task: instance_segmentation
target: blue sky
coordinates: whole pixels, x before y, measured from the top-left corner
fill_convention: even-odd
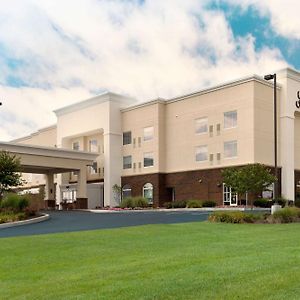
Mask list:
[[[300,19],[298,15],[300,4],[294,0],[272,0],[268,1],[248,0],[134,0],[130,1],[118,0],[113,1],[85,0],[6,0],[1,3],[0,12],[0,97],[3,104],[0,111],[0,117],[3,123],[0,129],[0,140],[8,140],[25,135],[41,127],[55,123],[56,118],[52,110],[93,96],[105,90],[109,90],[134,97],[139,101],[160,97],[168,98],[191,92],[226,81],[253,74],[263,75],[288,66],[300,70],[300,62],[298,55],[300,48]]]

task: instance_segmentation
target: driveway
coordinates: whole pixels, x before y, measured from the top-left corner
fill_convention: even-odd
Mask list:
[[[39,223],[9,228],[0,229],[0,237],[5,237],[29,235],[43,234],[63,232],[115,228],[141,225],[152,224],[165,224],[204,221],[208,219],[209,212],[191,211],[150,211],[145,212],[137,211],[136,212],[132,211],[108,213],[96,213],[85,211],[54,211],[52,212],[46,212],[50,214],[50,219],[46,221]]]

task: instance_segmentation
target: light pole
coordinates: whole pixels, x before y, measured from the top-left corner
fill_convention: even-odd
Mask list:
[[[279,194],[278,187],[278,182],[279,178],[278,174],[277,157],[277,96],[276,91],[277,93],[277,88],[276,73],[272,74],[269,74],[264,76],[264,79],[268,81],[273,79],[274,81],[274,118],[274,163],[275,175],[277,179],[274,183],[274,196],[275,204],[277,204]]]

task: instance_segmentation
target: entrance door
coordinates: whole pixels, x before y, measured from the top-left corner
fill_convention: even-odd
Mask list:
[[[237,206],[238,204],[238,197],[237,193],[233,191],[231,187],[229,187],[224,184],[223,185],[223,203],[224,205]]]

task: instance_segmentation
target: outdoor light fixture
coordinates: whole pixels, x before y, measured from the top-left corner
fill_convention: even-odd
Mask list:
[[[270,80],[274,80],[274,95],[273,93],[274,99],[274,144],[274,163],[275,175],[277,179],[280,177],[278,175],[277,156],[277,98],[276,96],[277,88],[276,73],[272,74],[269,74],[264,76],[264,79],[268,81]],[[276,204],[278,199],[279,194],[278,189],[278,179],[274,183],[274,198]]]

